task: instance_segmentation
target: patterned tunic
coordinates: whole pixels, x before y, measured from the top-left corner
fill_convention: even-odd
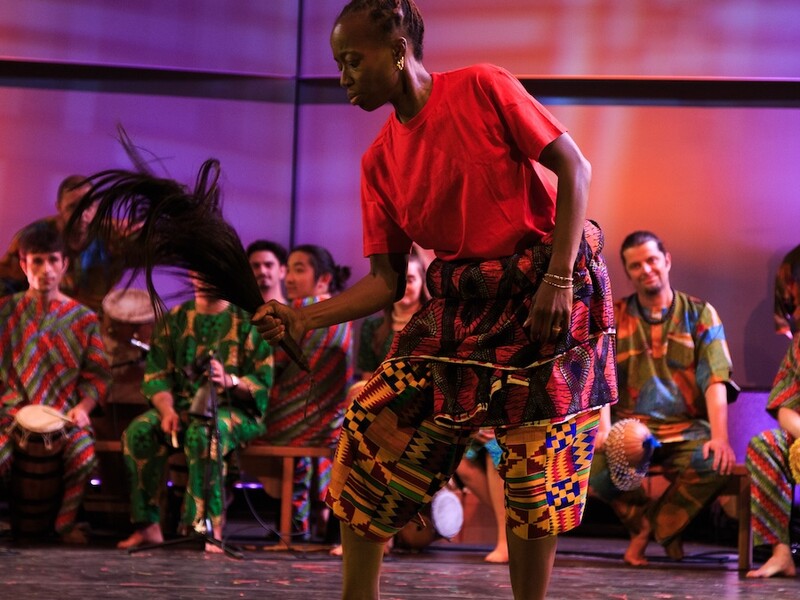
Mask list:
[[[303,371],[279,348],[276,352],[276,368],[278,375],[270,397],[270,408],[267,419],[268,436],[271,443],[280,445],[301,446],[322,446],[333,447],[338,439],[344,414],[347,389],[353,374],[352,359],[352,328],[349,322],[307,332],[301,343],[301,348],[309,360],[312,376]],[[330,296],[308,297],[293,303],[294,307],[306,306],[320,301]]]
[[[722,324],[714,308],[710,304],[675,290],[673,305],[663,323],[649,324],[641,316],[635,294],[615,303],[617,330],[617,353],[620,400],[612,409],[612,417],[614,421],[634,416],[646,424],[661,443],[708,438],[707,412],[704,393],[711,384],[730,380],[732,366]]]
[[[86,397],[98,403],[104,400],[111,380],[111,376],[96,314],[74,300],[52,301],[45,308],[36,296],[23,292],[0,299],[0,346],[2,353],[0,366],[0,472],[9,465],[13,455],[8,431],[18,410],[26,405],[46,405],[57,409],[65,414]],[[90,430],[69,426],[62,460],[64,464],[64,492],[55,525],[56,531],[63,534],[73,526],[88,478],[96,462],[93,436]]]

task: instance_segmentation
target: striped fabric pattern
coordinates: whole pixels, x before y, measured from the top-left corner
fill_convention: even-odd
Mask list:
[[[347,389],[353,374],[352,347],[352,330],[350,322],[314,330],[307,332],[300,345],[311,366],[311,374],[304,372],[279,348],[275,351],[276,379],[271,392],[267,420],[267,436],[271,444],[294,446],[314,446],[333,447],[339,435],[344,414]],[[320,301],[330,296],[317,296],[294,302],[295,307],[306,306]]]
[[[755,545],[765,544],[790,543],[790,521],[793,497],[793,485],[800,482],[793,482],[788,460],[789,450],[795,438],[785,430],[778,428],[760,433],[751,439],[747,450],[746,463],[751,479],[751,523]],[[800,335],[796,335],[788,349],[776,375],[766,409],[772,416],[777,417],[778,409],[783,408],[800,411]]]
[[[782,429],[771,429],[753,437],[749,443],[746,456],[746,464],[751,480],[751,525],[753,532],[754,545],[774,545],[778,543],[790,544],[790,523],[793,495],[793,484],[788,463],[788,451],[795,438]]]
[[[108,360],[103,346],[98,319],[95,313],[73,300],[51,301],[46,307],[34,296],[22,293],[0,299],[0,346],[3,350],[0,360],[0,397],[3,403],[0,418],[0,471],[10,464],[13,457],[13,446],[8,430],[17,411],[25,405],[38,404],[50,406],[66,413],[84,398],[90,398],[97,402],[103,401],[111,380]],[[96,462],[93,436],[90,430],[69,427],[62,458],[64,462],[64,491],[55,526],[58,533],[64,533],[73,527],[84,493],[86,483]]]
[[[0,365],[0,400],[4,406],[31,404],[44,404],[65,412],[85,398],[91,398],[97,402],[105,396],[111,377],[96,314],[74,300],[52,301],[45,307],[33,297],[22,293],[0,299],[0,346],[3,350]]]

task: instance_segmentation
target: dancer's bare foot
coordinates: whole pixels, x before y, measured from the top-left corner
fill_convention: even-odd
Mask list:
[[[341,544],[338,544],[329,551],[330,556],[338,557],[342,557],[343,553],[343,548]],[[393,537],[384,545],[384,556],[388,556],[390,554],[393,543]]]
[[[505,547],[497,547],[488,554],[484,559],[485,563],[486,562],[497,564],[505,564],[509,562],[508,551],[507,546]]]
[[[136,531],[132,535],[126,539],[121,541],[117,544],[117,548],[124,549],[134,548],[143,545],[156,544],[163,543],[163,537],[159,523],[154,523]]]
[[[625,562],[634,567],[645,566],[649,563],[645,557],[645,551],[649,542],[651,533],[651,528],[648,518],[642,517],[639,531],[631,534],[631,541],[623,556]]]
[[[791,552],[790,546],[784,544],[778,544],[773,547],[772,557],[758,569],[749,571],[745,576],[749,578],[766,578],[776,576],[794,577],[796,574],[796,569]]]

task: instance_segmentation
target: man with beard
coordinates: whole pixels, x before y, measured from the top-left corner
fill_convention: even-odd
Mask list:
[[[679,561],[683,556],[681,533],[702,508],[716,497],[735,463],[735,456],[728,439],[727,405],[733,398],[730,393],[731,362],[722,324],[714,308],[708,303],[672,288],[670,282],[671,257],[658,237],[650,231],[635,231],[624,240],[621,249],[622,262],[636,293],[614,303],[617,329],[617,355],[620,399],[617,404],[602,411],[590,481],[593,494],[609,503],[630,532],[631,542],[623,558],[633,566],[646,565],[645,550],[651,537],[663,545],[668,556]],[[605,443],[612,422],[635,418],[646,425],[660,445],[655,449],[651,463],[663,465],[670,484],[662,496],[651,500],[641,486],[633,489],[609,471]]]
[[[281,244],[266,240],[257,240],[248,245],[246,252],[265,303],[274,300],[283,304],[288,303],[284,291],[284,280],[286,276],[288,252]]]

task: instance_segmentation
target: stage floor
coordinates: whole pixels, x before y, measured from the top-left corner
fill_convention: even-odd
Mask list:
[[[116,539],[93,535],[89,546],[68,547],[52,544],[17,544],[6,537],[0,538],[0,597],[7,599],[57,598],[61,600],[180,598],[330,599],[339,597],[341,560],[328,555],[328,546],[307,546],[295,551],[277,550],[267,543],[243,537],[234,539],[243,553],[243,559],[206,553],[196,544],[177,545],[130,554],[113,548]],[[643,568],[625,567],[621,559],[626,543],[621,539],[561,537],[548,599],[686,599],[709,600],[748,599],[800,599],[800,579],[745,580],[736,569],[735,549],[694,544],[686,544],[687,558],[679,564],[665,559],[659,546],[653,545],[650,550],[651,564]],[[482,559],[488,548],[439,542],[418,553],[394,553],[385,560],[382,578],[383,600],[512,599],[506,565],[486,564]]]

